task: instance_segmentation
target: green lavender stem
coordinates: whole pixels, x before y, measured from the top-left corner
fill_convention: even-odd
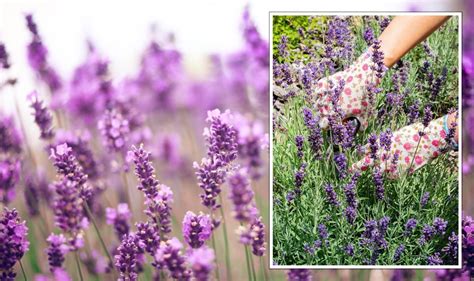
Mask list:
[[[248,246],[246,245],[244,245],[246,258],[247,272],[248,276],[248,280],[252,281],[253,279],[252,272],[251,274],[250,264],[249,255]]]
[[[79,275],[81,281],[83,281],[84,280],[81,269],[78,253],[77,249],[75,252],[75,259]]]
[[[216,256],[216,261],[217,259],[217,255],[216,246],[215,237],[213,233],[211,236],[212,246]],[[218,262],[216,262],[216,279],[219,280],[220,280],[220,278]]]
[[[87,202],[84,202],[84,208],[85,208],[88,215],[91,220],[97,235],[99,239],[104,252],[105,252],[109,260],[109,262],[113,267],[113,260],[110,254],[100,233],[93,215],[91,211]]]
[[[225,213],[223,209],[223,203],[222,196],[223,195],[219,194],[220,202],[221,200],[221,205],[220,210],[223,222],[222,224],[223,226],[224,239],[225,247],[225,254],[226,268],[226,272],[227,280],[231,281],[232,279],[231,269],[230,260],[230,255],[228,239],[227,228],[225,217]]]
[[[22,272],[24,279],[26,281],[28,280],[27,276],[22,263],[20,259],[19,262]]]

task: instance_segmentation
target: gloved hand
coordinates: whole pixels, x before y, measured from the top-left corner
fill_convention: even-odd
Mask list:
[[[421,123],[416,123],[405,127],[393,133],[381,133],[379,137],[372,135],[369,139],[369,143],[363,147],[364,155],[361,160],[352,165],[352,172],[358,172],[367,170],[371,166],[379,167],[381,171],[386,172],[389,178],[395,179],[405,174],[410,166],[410,174],[422,167],[448,149],[452,149],[451,140],[449,143],[446,137],[449,132],[447,125],[447,115],[446,116],[433,120],[426,127]],[[421,136],[419,132],[422,132]]]
[[[329,124],[328,116],[337,116],[337,112],[340,108],[343,121],[350,117],[354,117],[358,119],[360,123],[360,129],[364,130],[368,124],[368,117],[372,102],[367,87],[375,87],[380,83],[382,76],[386,71],[386,67],[377,77],[376,66],[372,59],[372,53],[369,49],[361,55],[349,68],[317,81],[315,90],[316,108],[320,114],[320,127],[327,128]],[[339,98],[334,98],[334,91],[339,88]]]

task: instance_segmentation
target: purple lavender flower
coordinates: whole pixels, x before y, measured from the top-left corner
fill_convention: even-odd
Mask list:
[[[425,192],[422,197],[420,203],[422,208],[424,208],[427,204],[429,200],[430,194],[429,192]]]
[[[372,28],[368,27],[364,30],[364,32],[363,36],[368,46],[372,46],[374,42],[375,36]]]
[[[38,185],[42,184],[40,183],[34,178],[30,175],[28,175],[24,180],[25,189],[24,190],[24,195],[28,212],[31,217],[35,217],[39,215],[39,190]]]
[[[79,233],[88,223],[88,219],[84,216],[82,204],[83,201],[79,195],[79,190],[76,182],[68,180],[68,179],[64,177],[59,181],[54,183],[56,194],[54,202],[54,206],[55,222],[57,226],[67,233],[71,235],[71,242],[72,246],[76,245],[78,240],[80,240]]]
[[[379,25],[382,33],[390,23],[390,18],[386,16],[384,16],[380,18]]]
[[[405,245],[401,244],[395,251],[393,258],[393,261],[394,263],[398,262],[405,249]]]
[[[265,227],[262,221],[263,220],[261,216],[256,216],[249,225],[245,226],[241,226],[238,230],[240,237],[240,242],[245,245],[250,245],[252,248],[252,253],[257,256],[263,256],[266,250],[265,235]]]
[[[436,230],[433,226],[426,224],[423,226],[422,233],[422,237],[420,237],[419,242],[422,246],[423,245],[430,240],[436,234]]]
[[[428,127],[429,124],[433,118],[433,113],[430,105],[426,105],[424,111],[423,121],[422,122],[425,128]]]
[[[354,248],[353,244],[348,244],[345,248],[345,252],[347,255],[352,257],[353,255],[354,257]]]
[[[230,193],[229,198],[233,203],[234,208],[233,213],[234,217],[239,221],[244,222],[248,222],[256,214],[253,214],[254,206],[253,201],[254,197],[254,193],[250,185],[246,169],[241,169],[229,177],[229,181]]]
[[[0,42],[0,67],[4,69],[9,69],[11,65],[10,66],[9,60],[9,56],[6,50],[6,48],[4,44]]]
[[[7,153],[11,152],[15,154],[18,154],[22,152],[22,139],[21,135],[15,125],[12,117],[4,116],[0,114],[0,152]]]
[[[226,171],[222,168],[223,164],[218,160],[214,158],[203,158],[200,164],[194,162],[193,166],[197,170],[196,173],[199,187],[205,192],[200,195],[202,204],[207,207],[213,210],[217,209],[221,206],[217,204],[217,198],[221,191],[221,185],[225,182]]]
[[[448,239],[448,243],[442,250],[448,260],[449,260],[450,264],[456,264],[458,259],[458,237],[455,232],[452,232]]]
[[[294,190],[296,195],[299,196],[301,192],[301,187],[302,187],[305,176],[305,170],[307,165],[306,163],[302,163],[300,166],[299,171],[298,169],[295,173],[295,188]]]
[[[184,218],[182,225],[182,230],[184,238],[190,247],[195,248],[200,248],[210,237],[212,233],[212,221],[210,216],[205,214],[201,213],[197,215],[190,211],[187,211]]]
[[[140,222],[135,224],[137,229],[136,235],[144,246],[145,249],[149,254],[154,255],[154,254],[156,250],[159,246],[160,240],[159,228],[158,227],[155,223],[149,222]]]
[[[194,278],[198,281],[204,281],[209,280],[209,276],[215,266],[215,256],[214,251],[206,246],[197,249],[193,249],[189,255],[187,259],[193,273]]]
[[[48,256],[48,260],[51,272],[54,272],[57,268],[61,268],[65,260],[65,255],[69,250],[69,246],[67,245],[67,241],[66,237],[62,234],[57,235],[53,233],[48,236],[47,241],[49,245],[46,250]]]
[[[377,142],[377,135],[375,134],[371,134],[373,135],[370,135],[369,139],[368,139],[370,151],[370,157],[375,161],[377,158],[378,145]]]
[[[385,193],[383,177],[381,170],[379,168],[375,168],[374,171],[373,176],[375,188],[377,199],[382,200],[384,199],[384,193]]]
[[[27,237],[28,228],[26,227],[25,222],[21,220],[16,209],[9,209],[5,207],[0,220],[0,279],[9,281],[13,281],[15,279],[16,273],[12,270],[18,260],[19,261],[28,250],[29,244]]]
[[[129,155],[133,160],[135,164],[135,173],[139,181],[138,190],[143,191],[146,198],[151,199],[155,197],[158,193],[158,187],[160,183],[156,178],[155,174],[155,170],[150,159],[150,153],[143,148],[143,143],[137,148],[133,145],[132,150],[128,152]]]
[[[323,239],[327,239],[328,237],[328,232],[327,227],[323,224],[319,224],[318,226],[318,230],[320,238]]]
[[[280,39],[280,42],[278,46],[279,55],[284,58],[288,56],[289,54],[288,50],[287,49],[288,37],[284,35],[282,35]]]
[[[126,147],[130,130],[129,121],[116,109],[112,109],[106,111],[101,118],[98,123],[98,128],[102,135],[104,142],[105,146],[111,151],[117,152],[121,151]]]
[[[157,195],[153,198],[148,198],[145,200],[145,204],[147,207],[145,211],[145,214],[158,224],[160,231],[163,236],[171,232],[171,206],[173,202],[173,193],[169,187],[160,183]]]
[[[239,158],[246,161],[246,165],[249,169],[249,173],[252,179],[257,179],[261,177],[261,168],[263,164],[261,156],[261,152],[263,149],[261,145],[262,140],[266,140],[268,136],[264,134],[264,128],[262,123],[256,121],[252,121],[245,117],[241,115],[237,115],[236,127],[238,132],[238,150]]]
[[[437,253],[434,253],[434,255],[428,257],[427,261],[428,263],[428,265],[441,265],[443,262],[440,256],[439,252],[435,252]]]
[[[442,235],[444,235],[447,227],[448,222],[442,218],[436,217],[433,222],[433,226],[437,234]]]
[[[374,39],[372,46],[372,52],[371,57],[374,64],[374,66],[370,66],[372,70],[376,71],[376,76],[380,79],[382,78],[387,68],[384,64],[383,62],[384,56],[383,52],[380,50],[381,46],[380,44],[380,40]]]
[[[164,267],[168,269],[170,273],[172,278],[179,280],[190,280],[191,275],[190,271],[186,267],[186,261],[184,255],[180,252],[183,246],[177,238],[173,237],[165,242],[162,242],[160,246],[156,252],[154,257],[155,259],[155,265],[159,268]]]
[[[67,180],[75,183],[74,187],[78,189],[82,198],[86,201],[91,198],[92,192],[92,188],[87,181],[88,177],[83,171],[83,169],[77,160],[73,153],[71,148],[65,143],[58,145],[51,149],[50,157],[53,161],[53,165],[55,166],[57,171],[59,175],[63,176]]]
[[[303,144],[304,140],[303,136],[299,135],[295,137],[295,141],[297,149],[297,156],[300,158],[304,157],[303,156]]]
[[[54,132],[52,126],[52,116],[48,109],[44,106],[43,101],[39,100],[37,92],[33,91],[28,97],[31,103],[30,107],[34,110],[33,115],[36,123],[40,129],[41,134],[39,138],[46,140],[51,140],[54,136]]]
[[[125,203],[119,203],[116,209],[112,208],[106,208],[106,220],[107,224],[112,225],[119,240],[121,240],[123,236],[129,234],[130,228],[129,221],[131,217],[131,213],[127,204]]]
[[[312,112],[309,108],[305,107],[303,110],[304,120],[306,126],[309,131],[308,141],[311,149],[314,154],[315,154],[317,158],[319,158],[321,154],[321,148],[323,144],[323,140],[321,130],[317,123],[317,119],[315,119]]]
[[[417,224],[417,220],[413,218],[410,218],[405,225],[405,229],[404,234],[406,236],[408,236],[412,234],[414,229],[416,228]]]
[[[347,159],[344,153],[338,153],[334,155],[334,160],[338,174],[339,178],[342,179],[346,177],[347,163]]]
[[[16,193],[15,191],[15,187],[18,182],[20,178],[21,163],[20,160],[10,159],[6,159],[0,162],[0,201],[7,205],[10,202],[14,199]]]
[[[346,198],[347,205],[353,208],[357,208],[356,189],[356,187],[357,181],[360,175],[359,173],[355,173],[352,177],[351,181],[344,187],[344,191]]]
[[[393,135],[390,129],[388,129],[384,132],[380,133],[379,139],[380,143],[380,146],[386,150],[387,152],[390,151],[391,146],[392,142],[392,137]]]
[[[290,269],[287,274],[287,280],[290,281],[310,281],[312,280],[311,271],[307,269]]]
[[[212,158],[216,158],[221,161],[222,166],[226,166],[236,159],[238,146],[237,141],[237,129],[232,125],[233,116],[229,110],[227,110],[223,113],[216,109],[209,112],[206,120],[209,124],[209,127],[205,128],[203,136],[204,135],[208,143],[208,156]]]
[[[120,245],[117,249],[117,253],[114,257],[115,261],[115,265],[120,274],[119,280],[124,280],[134,281],[138,280],[138,270],[139,264],[138,257],[141,251],[140,248],[143,246],[138,238],[135,234],[128,234],[123,237]]]
[[[347,221],[351,224],[353,224],[357,215],[357,211],[355,207],[349,206],[345,209],[345,215],[347,219]]]
[[[337,198],[337,195],[332,185],[330,184],[325,184],[324,188],[326,193],[327,199],[327,201],[330,205],[337,206],[335,207],[339,206],[339,202]]]

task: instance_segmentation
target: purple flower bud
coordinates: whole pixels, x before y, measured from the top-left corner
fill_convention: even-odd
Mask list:
[[[92,188],[87,182],[88,176],[84,174],[82,166],[78,162],[71,149],[65,142],[51,149],[50,159],[54,160],[53,161],[53,165],[56,167],[57,173],[67,179],[67,180],[75,183],[74,187],[78,188],[78,192],[79,191],[82,198],[87,201],[91,197],[92,193]]]
[[[442,218],[436,217],[433,222],[433,226],[436,231],[436,233],[440,235],[444,235],[447,227],[448,222]]]
[[[430,225],[426,224],[423,227],[422,232],[422,236],[419,240],[419,242],[422,246],[423,245],[431,239],[436,233],[436,229]]]
[[[312,280],[311,271],[307,269],[290,269],[287,274],[287,280],[290,281],[310,281]]]
[[[357,181],[360,175],[359,173],[355,173],[352,178],[350,182],[344,187],[344,191],[346,198],[347,205],[355,209],[356,207],[357,209],[356,189],[356,187]]]
[[[98,128],[100,131],[103,138],[104,144],[110,151],[117,152],[123,151],[127,145],[128,137],[130,131],[129,122],[116,108],[111,110],[107,110],[99,121],[98,124]]]
[[[374,42],[375,36],[372,28],[368,27],[364,30],[364,32],[363,36],[368,46],[372,46]]]
[[[352,257],[353,255],[354,257],[354,248],[353,244],[348,244],[345,248],[345,252],[347,255]]]
[[[398,262],[401,256],[405,249],[405,247],[402,243],[395,251],[393,258],[393,261],[394,263]]]
[[[368,139],[370,151],[370,157],[375,161],[377,158],[378,145],[377,142],[377,135],[375,134],[371,134],[373,135],[370,135],[369,139]]]
[[[347,164],[347,160],[345,154],[343,153],[338,153],[334,155],[334,160],[338,174],[339,178],[342,179],[346,177]]]
[[[160,184],[158,188],[158,194],[153,198],[147,198],[145,201],[146,208],[145,213],[147,216],[158,223],[160,231],[164,239],[164,235],[171,232],[171,206],[173,202],[173,193],[170,187]]]
[[[15,154],[18,154],[22,152],[22,138],[20,133],[15,125],[12,117],[4,116],[0,114],[0,152],[7,153],[11,152]]]
[[[385,193],[383,176],[381,171],[379,168],[375,168],[374,171],[373,176],[375,188],[377,199],[382,200],[384,199],[384,193]]]
[[[384,148],[387,152],[390,151],[391,146],[392,142],[392,137],[393,135],[390,129],[388,129],[384,132],[380,133],[380,138],[379,136],[380,142],[380,146]]]
[[[210,237],[212,233],[212,221],[209,215],[201,214],[197,215],[190,211],[187,211],[182,224],[182,230],[184,238],[190,247],[195,248],[200,248]]]
[[[150,159],[150,153],[143,148],[143,143],[137,148],[132,145],[132,150],[127,153],[133,160],[135,164],[135,174],[139,181],[138,189],[144,192],[145,197],[150,199],[155,197],[158,193],[158,187],[160,183],[156,178],[155,174],[155,170]]]
[[[66,237],[62,234],[57,235],[51,233],[47,239],[48,245],[46,252],[48,256],[48,260],[51,272],[54,272],[57,268],[61,268],[65,260],[65,255],[69,250],[69,246],[67,245],[67,241]]]
[[[52,116],[48,109],[44,106],[43,101],[39,100],[37,92],[33,91],[28,97],[31,102],[30,107],[34,110],[33,114],[35,121],[39,128],[41,133],[40,138],[46,140],[51,140],[54,136],[54,132],[52,126]]]
[[[156,250],[159,246],[160,240],[160,235],[158,226],[154,223],[150,222],[140,222],[136,224],[137,231],[136,234],[140,241],[145,247],[146,252],[147,252],[152,255],[153,255]]]
[[[209,127],[205,128],[203,136],[204,135],[208,144],[208,156],[211,158],[217,158],[223,166],[226,166],[236,159],[238,146],[237,139],[237,132],[232,123],[234,117],[228,109],[223,113],[216,109],[209,112],[206,120],[209,124]]]
[[[141,250],[142,245],[138,238],[135,234],[128,234],[123,237],[120,245],[117,249],[117,253],[114,257],[115,261],[115,265],[120,274],[120,280],[138,281],[139,257]]]
[[[347,221],[351,224],[353,224],[355,221],[356,215],[357,217],[357,212],[356,208],[352,207],[353,206],[348,206],[345,210],[345,215],[347,219]]]
[[[252,253],[257,256],[263,256],[266,250],[265,235],[265,227],[262,221],[262,216],[253,219],[253,220],[247,227],[241,226],[238,231],[240,235],[240,242],[243,244],[252,246]]]
[[[433,113],[430,105],[426,105],[424,111],[423,122],[422,122],[425,128],[428,127],[429,124],[433,118]]]
[[[15,197],[16,192],[15,191],[15,185],[19,182],[20,176],[21,164],[20,160],[10,159],[6,159],[0,162],[0,201],[6,204],[12,201]]]
[[[282,35],[280,39],[280,42],[278,46],[278,51],[280,56],[284,58],[288,56],[289,54],[288,49],[287,51],[287,46],[288,40],[287,36],[283,35]]]
[[[116,209],[112,208],[106,208],[106,221],[108,225],[113,225],[117,237],[121,240],[123,236],[129,233],[130,229],[129,221],[131,217],[131,213],[127,204],[125,203],[119,203]]]
[[[177,238],[173,237],[165,242],[161,242],[160,246],[156,252],[154,256],[155,260],[155,266],[159,268],[164,267],[168,269],[172,278],[179,280],[190,280],[191,275],[190,271],[186,267],[186,261],[184,256],[181,251],[183,247],[181,243]]]
[[[303,156],[303,144],[304,140],[303,136],[299,135],[295,137],[295,141],[297,149],[297,156],[300,158],[304,157]]]
[[[410,218],[405,225],[405,230],[404,235],[407,236],[411,235],[413,231],[417,225],[417,220],[413,218]]]
[[[437,253],[434,253],[434,255],[428,257],[427,261],[428,263],[428,265],[442,265],[443,262],[440,256],[439,252],[435,252]]]
[[[455,264],[457,263],[458,257],[458,237],[455,232],[452,232],[448,239],[448,243],[442,250],[442,251],[446,256],[450,263]]]
[[[255,210],[254,203],[254,193],[250,185],[246,169],[241,169],[230,176],[228,181],[230,189],[230,193],[229,198],[233,204],[233,214],[236,219],[241,222],[248,222],[256,215],[252,212]]]
[[[193,249],[189,255],[187,260],[190,265],[193,275],[197,281],[205,281],[209,280],[210,273],[211,273],[215,266],[215,255],[213,249],[206,247],[208,246],[204,246],[197,249]]]
[[[384,64],[383,62],[384,58],[384,54],[383,53],[380,49],[381,47],[380,42],[381,44],[380,40],[374,39],[372,46],[372,52],[371,57],[374,64],[375,65],[370,68],[375,71],[376,71],[376,76],[380,79],[382,78],[387,68]]]
[[[223,168],[223,164],[215,158],[203,158],[200,164],[194,162],[193,166],[197,170],[196,174],[199,186],[205,193],[200,195],[202,204],[207,207],[213,210],[217,209],[221,206],[217,204],[217,198],[221,191],[221,186],[225,180],[226,172]]]
[[[424,208],[427,204],[429,200],[430,194],[430,192],[425,192],[422,197],[420,203],[422,208]]]
[[[326,193],[327,199],[327,201],[330,205],[339,206],[339,202],[337,198],[337,195],[332,185],[330,184],[325,184],[325,186],[324,188]]]
[[[19,261],[28,250],[29,244],[27,237],[28,228],[26,227],[25,222],[21,220],[16,209],[11,209],[5,208],[0,219],[0,276],[3,280],[14,281],[16,274],[13,270],[17,261]]]

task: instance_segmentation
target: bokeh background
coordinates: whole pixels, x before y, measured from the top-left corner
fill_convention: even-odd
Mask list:
[[[200,192],[193,174],[192,161],[199,161],[205,154],[202,133],[207,109],[216,107],[232,109],[246,115],[249,119],[262,124],[264,132],[268,132],[269,118],[264,86],[256,82],[268,83],[265,67],[258,68],[260,75],[255,77],[251,64],[245,64],[244,70],[238,67],[239,57],[248,54],[248,42],[244,36],[245,24],[242,16],[246,6],[263,40],[269,41],[269,11],[460,11],[473,4],[471,0],[427,0],[421,1],[401,0],[379,1],[375,0],[355,1],[349,0],[327,1],[163,1],[53,1],[3,0],[0,6],[0,41],[5,43],[11,59],[12,67],[9,72],[0,72],[0,81],[13,77],[19,80],[14,87],[5,87],[0,90],[0,112],[14,116],[16,122],[22,121],[25,126],[25,137],[38,162],[44,169],[49,180],[54,179],[54,174],[33,119],[27,96],[35,88],[50,106],[55,104],[44,84],[39,81],[27,62],[26,47],[31,38],[26,26],[24,17],[26,13],[33,13],[43,40],[49,51],[48,60],[65,81],[69,81],[78,65],[83,64],[88,58],[88,41],[93,43],[98,54],[109,62],[111,80],[117,84],[137,74],[140,69],[140,59],[152,38],[170,50],[178,50],[182,58],[182,70],[179,83],[189,95],[184,95],[173,111],[166,111],[154,120],[166,120],[153,128],[156,133],[152,135],[152,152],[160,156],[164,137],[177,138],[176,156],[183,160],[182,165],[169,170],[169,163],[155,161],[158,175],[161,180],[174,188],[175,195],[174,212],[180,222],[186,210],[205,210],[198,202]],[[323,280],[389,280],[401,275],[391,270],[319,270],[313,272],[313,278]],[[262,150],[262,176],[252,182],[267,227],[267,240],[269,219],[268,206],[268,154]],[[230,269],[236,280],[245,280],[245,258],[234,232],[238,225],[228,213],[233,265]],[[38,221],[32,219],[28,224],[37,234],[39,238],[35,239],[39,250],[27,254],[26,271],[32,276],[40,270],[47,272],[45,257],[41,251],[45,244],[37,228]],[[470,204],[474,195],[470,188],[473,178],[469,172],[463,178],[463,208],[466,214],[474,214],[474,204]],[[29,219],[20,191],[12,206],[17,207],[24,219]],[[434,273],[426,271],[416,271],[412,276],[417,280],[428,278],[435,280]],[[272,280],[282,280],[286,278],[285,270],[273,270],[268,272]],[[227,69],[225,78],[216,76],[216,54],[219,58],[220,65]],[[243,84],[256,99],[238,95]],[[113,194],[105,200],[112,205],[116,205],[118,199]],[[96,151],[103,149],[99,140],[93,144]],[[113,231],[109,226],[104,235],[112,237]],[[72,125],[77,121],[70,118],[65,124]],[[174,231],[180,231],[179,223],[175,222]],[[210,102],[203,104],[203,99],[196,99],[195,94]],[[223,205],[228,211],[232,206],[227,202]],[[236,79],[246,72],[244,81]],[[223,241],[220,236],[217,243],[222,247]],[[464,151],[466,159],[469,153],[468,146]],[[45,218],[52,222],[52,213]],[[218,252],[218,258],[222,262],[223,256]],[[228,99],[234,93],[237,99]],[[129,180],[134,184],[132,173]],[[134,195],[141,200],[139,192]],[[91,241],[94,246],[98,241]]]

